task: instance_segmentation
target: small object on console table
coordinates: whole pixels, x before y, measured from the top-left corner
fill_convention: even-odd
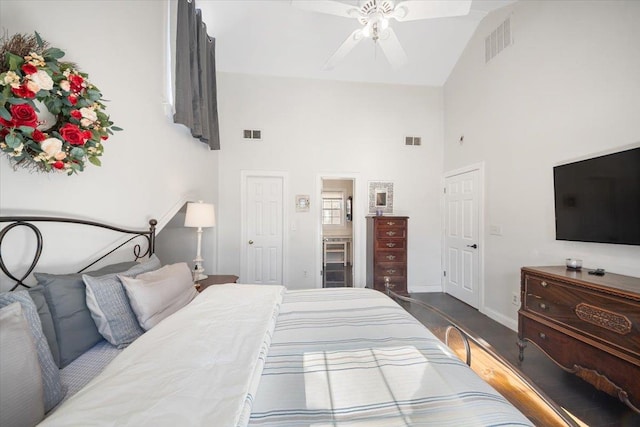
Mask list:
[[[521,307],[518,313],[518,344],[520,351],[519,357],[522,362],[527,341],[537,346],[563,369],[578,376],[603,391],[617,398],[635,411],[640,413],[640,313],[640,278],[608,273],[606,278],[569,270],[564,266],[522,267],[521,272]]]
[[[236,283],[239,277],[235,275],[208,275],[207,278],[196,282],[196,288],[198,292],[201,292],[208,287],[213,285],[217,285],[231,283]]]

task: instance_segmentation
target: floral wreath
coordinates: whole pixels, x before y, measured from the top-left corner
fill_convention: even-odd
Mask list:
[[[64,52],[47,44],[36,34],[32,36],[17,34],[10,38],[3,36],[0,41],[0,149],[11,161],[15,167],[21,166],[41,171],[63,171],[70,175],[84,170],[87,160],[97,166],[101,165],[99,158],[103,153],[103,142],[115,131],[123,130],[115,126],[104,112],[105,106],[99,89],[89,82],[87,74],[79,71],[74,63],[58,61],[64,56]]]

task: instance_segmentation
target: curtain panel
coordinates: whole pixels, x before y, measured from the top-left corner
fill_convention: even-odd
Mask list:
[[[193,136],[209,146],[211,150],[220,150],[215,64],[215,39],[208,36],[206,24],[202,20],[202,14],[200,9],[196,9],[194,0],[179,0],[177,18],[176,60],[175,83],[176,90],[174,122],[185,125],[190,129]]]

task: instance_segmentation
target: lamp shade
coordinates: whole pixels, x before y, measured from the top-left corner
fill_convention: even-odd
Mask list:
[[[187,227],[215,227],[215,212],[213,204],[198,202],[188,202],[187,207],[184,226]]]

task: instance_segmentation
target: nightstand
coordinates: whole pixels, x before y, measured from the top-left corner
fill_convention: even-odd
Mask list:
[[[236,283],[239,277],[235,275],[209,275],[207,278],[196,282],[196,288],[198,292],[201,292],[209,286],[229,283]]]

